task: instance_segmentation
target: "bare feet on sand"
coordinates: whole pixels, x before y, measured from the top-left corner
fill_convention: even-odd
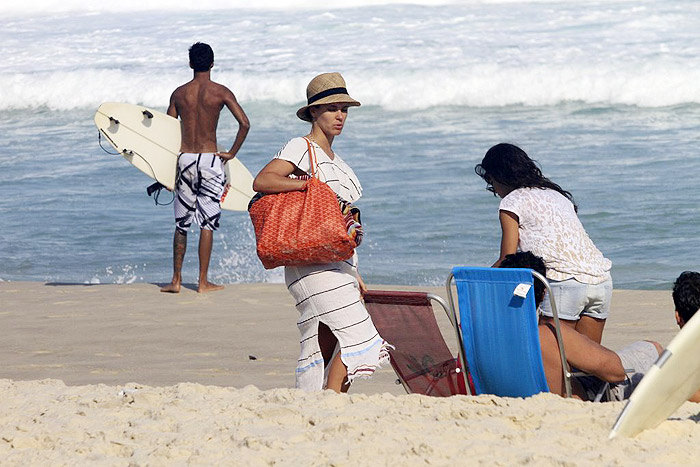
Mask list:
[[[165,286],[160,289],[161,292],[170,293],[179,293],[180,291],[180,283],[176,283],[174,282]]]
[[[208,282],[200,282],[198,287],[198,291],[199,293],[203,293],[215,291],[224,289],[224,286],[211,283],[207,281]]]

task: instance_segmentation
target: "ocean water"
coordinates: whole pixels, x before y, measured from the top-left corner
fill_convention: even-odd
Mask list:
[[[167,282],[171,275],[173,219],[172,206],[155,206],[144,190],[152,181],[118,157],[100,149],[92,116],[102,101],[126,101],[165,110],[172,89],[191,78],[186,50],[196,40],[211,44],[216,54],[212,79],[231,87],[253,124],[239,157],[255,174],[287,140],[309,129],[293,113],[304,101],[306,83],[318,72],[341,71],[352,95],[364,104],[351,110],[346,128],[333,147],[355,169],[365,192],[359,203],[367,233],[360,252],[360,269],[369,284],[441,285],[453,265],[489,265],[497,258],[499,242],[498,203],[472,170],[489,147],[505,140],[519,145],[542,164],[544,173],[574,194],[584,226],[603,253],[612,260],[615,285],[621,288],[666,288],[683,269],[700,269],[696,253],[700,212],[696,174],[700,174],[700,60],[700,3],[693,1],[546,1],[380,2],[365,0],[343,1],[343,8],[311,1],[251,2],[221,0],[152,2],[125,1],[106,6],[74,0],[38,0],[30,4],[0,5],[0,192],[0,279],[82,283]],[[253,230],[246,213],[225,211],[215,240],[210,277],[222,283],[282,281],[282,270],[264,271],[255,254]],[[185,282],[197,280],[196,230],[192,232],[184,269]],[[219,127],[220,144],[229,145],[237,131],[234,120],[225,113]]]

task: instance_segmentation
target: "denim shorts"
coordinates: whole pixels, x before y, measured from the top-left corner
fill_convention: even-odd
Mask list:
[[[562,281],[550,281],[549,283],[556,305],[559,318],[566,320],[578,321],[582,315],[602,320],[608,319],[613,288],[613,284],[611,279],[595,285],[582,283],[572,278]],[[541,306],[541,315],[552,317],[549,294],[547,294]]]

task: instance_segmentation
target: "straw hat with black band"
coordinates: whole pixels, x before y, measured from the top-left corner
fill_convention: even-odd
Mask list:
[[[334,72],[330,73],[324,73],[317,76],[308,84],[306,92],[307,96],[307,104],[299,109],[296,113],[299,118],[307,122],[311,122],[311,117],[308,111],[309,107],[317,105],[336,103],[342,103],[351,106],[361,106],[360,102],[354,99],[349,96],[346,88],[346,84],[340,73]]]

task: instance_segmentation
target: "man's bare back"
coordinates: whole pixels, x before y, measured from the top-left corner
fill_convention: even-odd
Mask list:
[[[173,92],[167,113],[175,118],[179,117],[182,122],[182,138],[180,151],[189,153],[218,152],[216,132],[221,111],[225,105],[238,121],[243,134],[240,130],[229,152],[218,154],[226,160],[233,158],[240,147],[249,127],[249,122],[238,103],[233,93],[227,87],[211,81],[209,72],[196,73],[191,81],[179,87]]]

